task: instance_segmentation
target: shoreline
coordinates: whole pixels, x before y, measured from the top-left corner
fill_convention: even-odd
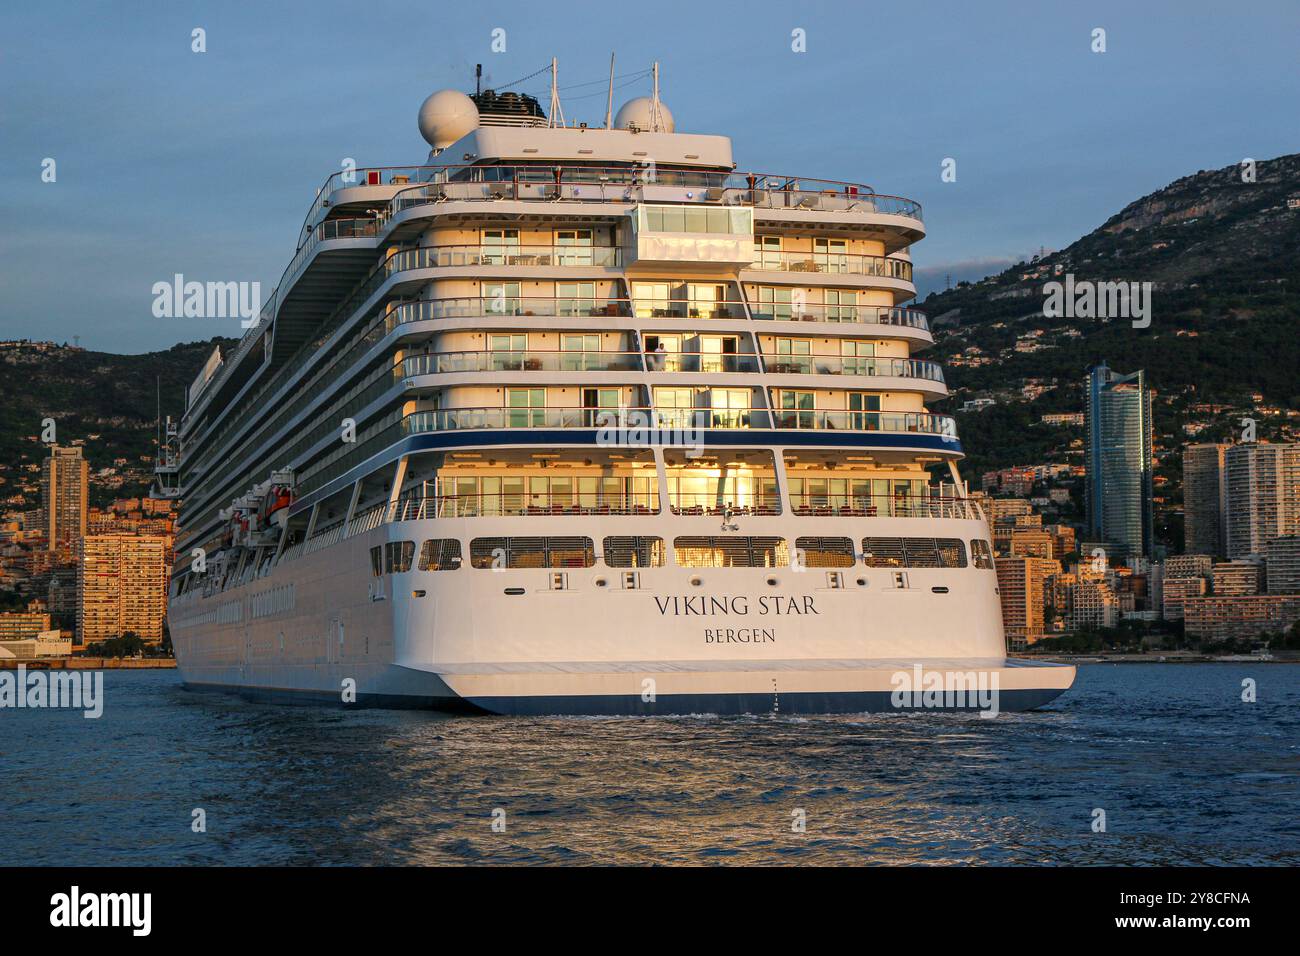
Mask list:
[[[21,664],[28,670],[44,669],[77,670],[136,670],[175,669],[176,663],[175,658],[146,658],[142,659],[124,658],[81,657],[51,657],[47,658],[17,658],[0,660],[0,669],[16,670]]]

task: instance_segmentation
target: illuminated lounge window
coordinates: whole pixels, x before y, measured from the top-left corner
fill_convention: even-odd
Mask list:
[[[865,538],[863,544],[864,559],[869,567],[946,568],[963,568],[967,566],[966,548],[960,539],[908,538]]]
[[[564,536],[560,537],[494,537],[476,538],[471,541],[471,566],[480,569],[505,568],[512,569],[535,568],[577,568],[592,567],[595,563],[593,539],[586,537]]]
[[[870,537],[863,540],[863,556],[868,567],[898,568],[906,566],[904,556],[903,539],[897,538],[882,538]]]
[[[603,547],[604,559],[607,566],[614,568],[662,567],[665,562],[665,550],[663,538],[651,536],[610,536],[603,539]]]
[[[796,549],[803,566],[810,568],[839,568],[852,567],[856,561],[852,539],[845,537],[828,537],[807,536],[796,539]]]
[[[752,536],[682,536],[673,540],[677,565],[681,567],[700,568],[745,567],[784,567],[789,565],[789,556],[786,541],[780,537]]]

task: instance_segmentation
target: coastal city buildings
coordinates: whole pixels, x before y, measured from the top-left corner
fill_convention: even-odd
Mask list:
[[[1223,473],[1225,453],[1230,446],[1226,444],[1192,444],[1183,451],[1183,489],[1185,516],[1185,549],[1189,554],[1226,555],[1226,521],[1227,517],[1226,490]]]
[[[88,494],[88,463],[83,457],[81,447],[50,446],[50,456],[42,462],[41,485],[43,513],[48,550],[71,553],[87,530]]]
[[[1060,564],[1034,557],[1016,556],[1002,556],[995,559],[999,592],[1003,613],[1004,626],[1009,650],[1023,649],[1043,636],[1045,628],[1044,586],[1053,565],[1058,572]]]
[[[1146,385],[1143,371],[1120,375],[1103,364],[1090,370],[1086,384],[1086,471],[1085,494],[1088,537],[1110,544],[1108,552],[1121,556],[1150,555],[1153,537],[1152,393]]]
[[[1120,625],[1121,621],[1183,622],[1183,634],[1191,642],[1262,641],[1291,627],[1300,619],[1300,516],[1300,471],[1295,444],[1201,443],[1182,449],[1183,496],[1187,553],[1152,557],[1122,543],[1139,541],[1132,530],[1142,522],[1110,522],[1109,516],[1135,513],[1116,506],[1135,497],[1112,492],[1142,488],[1138,475],[1149,398],[1144,399],[1140,376],[1119,376],[1104,367],[1094,370],[1088,381],[1096,396],[1089,422],[1096,423],[1100,446],[1087,465],[1069,470],[1042,464],[1004,468],[981,475],[981,505],[988,519],[996,554],[1005,626],[1011,650],[1029,648],[1046,637]],[[1103,529],[1088,521],[1080,531],[1060,518],[1061,508],[1069,508],[1079,481],[1090,487],[1097,472],[1114,475],[1125,462],[1133,466],[1118,485],[1085,490],[1084,498]]]
[[[89,644],[133,633],[148,643],[161,643],[166,605],[166,587],[171,551],[167,537],[158,535],[105,534],[84,537],[78,556],[77,604],[77,632],[81,643]]]
[[[1268,542],[1277,536],[1300,533],[1300,444],[1277,444],[1251,442],[1235,445],[1227,449],[1224,456],[1224,473],[1226,516],[1226,556],[1234,559],[1263,553]]]
[[[1267,589],[1268,593],[1273,595],[1300,594],[1300,535],[1291,534],[1277,537],[1268,542],[1266,549]]]

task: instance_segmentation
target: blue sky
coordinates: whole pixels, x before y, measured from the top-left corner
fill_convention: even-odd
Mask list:
[[[0,338],[72,340],[99,350],[137,352],[240,330],[235,320],[155,319],[151,286],[178,273],[200,281],[258,280],[268,295],[293,252],[296,233],[318,185],[348,156],[364,166],[419,163],[427,153],[414,119],[425,95],[448,85],[472,90],[474,63],[500,85],[560,58],[561,87],[604,78],[613,51],[622,75],[661,61],[663,95],[682,131],[730,134],[741,169],[860,182],[923,202],[929,236],[913,250],[923,288],[993,272],[1044,247],[1060,249],[1134,199],[1190,172],[1300,151],[1300,70],[1296,69],[1300,6],[1295,2],[1049,2],[723,3],[333,3],[43,3],[6,3],[0,15]],[[603,122],[603,88],[592,85],[564,98],[567,118]],[[41,182],[41,163],[47,156],[57,161],[57,182]],[[193,28],[206,29],[207,53],[190,52]],[[940,182],[941,162],[957,160],[957,181]],[[793,29],[806,30],[807,53],[791,52]],[[490,52],[494,28],[506,30],[506,53]],[[1095,27],[1106,29],[1106,53],[1089,49]],[[615,101],[647,91],[631,85]],[[543,77],[521,89],[545,90]]]

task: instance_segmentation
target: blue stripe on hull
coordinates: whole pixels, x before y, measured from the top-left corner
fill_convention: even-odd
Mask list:
[[[514,716],[572,715],[624,715],[653,716],[703,714],[737,715],[748,714],[839,714],[945,710],[952,711],[978,711],[977,707],[930,708],[894,706],[891,691],[865,691],[861,692],[825,692],[762,694],[706,694],[660,695],[655,702],[646,702],[636,695],[619,696],[491,697],[469,699],[475,706],[491,713]],[[1043,706],[1062,694],[1062,688],[1000,690],[997,709],[1001,712],[1027,711]]]
[[[655,702],[645,702],[638,695],[600,696],[522,696],[470,698],[380,694],[360,694],[356,703],[343,705],[337,693],[277,688],[185,683],[186,689],[229,693],[252,701],[359,708],[424,709],[462,713],[481,713],[510,716],[675,716],[695,714],[741,715],[784,714],[840,714],[946,710],[970,712],[979,710],[975,707],[940,708],[894,707],[891,691],[783,693],[779,694],[704,694],[660,695]],[[1060,688],[1000,690],[997,709],[1001,712],[1027,711],[1043,706],[1064,693]]]

